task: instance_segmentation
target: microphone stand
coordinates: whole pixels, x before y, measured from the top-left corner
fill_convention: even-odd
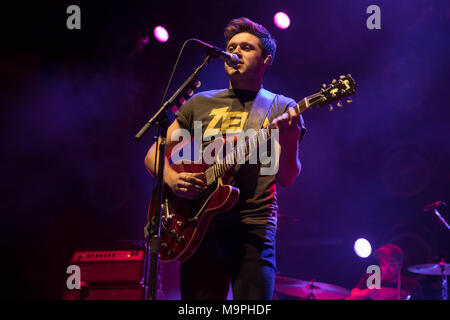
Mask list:
[[[447,230],[450,230],[450,226],[446,221],[441,215],[437,209],[438,208],[434,208],[433,210],[438,219],[446,226]]]
[[[210,53],[200,66],[196,68],[188,78],[177,90],[148,121],[135,136],[137,140],[141,139],[150,127],[154,125],[157,127],[157,136],[155,137],[157,145],[155,156],[158,155],[158,169],[156,175],[156,179],[157,183],[152,192],[152,200],[150,206],[149,214],[153,211],[155,215],[155,224],[151,225],[149,220],[145,230],[148,235],[145,251],[144,266],[144,300],[156,300],[156,288],[159,260],[159,254],[161,246],[161,237],[160,239],[162,199],[164,184],[164,170],[166,150],[167,135],[167,131],[170,124],[166,112],[173,105],[179,106],[184,104],[179,100],[185,97],[188,90],[194,88],[197,81],[198,73],[202,71],[208,64],[213,57]]]
[[[441,300],[448,300],[448,289],[447,274],[445,268],[445,261],[443,257],[442,250],[442,245],[440,240],[438,236],[438,251],[440,260],[438,264],[441,271]],[[445,202],[439,201],[428,205],[424,209],[424,211],[433,211],[439,221],[443,223],[447,230],[450,230],[450,226],[447,222],[438,211],[438,208],[443,205],[446,206]]]
[[[448,300],[448,289],[447,275],[445,272],[445,261],[443,257],[441,255],[441,259],[439,263],[439,264],[441,271],[441,300]],[[446,221],[441,215],[437,209],[438,208],[434,208],[433,210],[438,219],[446,226],[447,230],[450,230],[450,226],[449,225]]]

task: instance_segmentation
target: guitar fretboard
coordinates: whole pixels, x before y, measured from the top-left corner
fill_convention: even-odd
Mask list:
[[[242,164],[249,160],[249,156],[252,157],[257,154],[253,154],[258,149],[257,147],[271,139],[272,135],[273,124],[272,123],[259,130],[256,134],[255,134],[242,143],[226,155],[224,159],[218,158],[217,163],[206,169],[206,176],[212,178],[207,181],[214,182],[226,172],[237,164]],[[355,92],[355,83],[350,74],[346,76],[341,76],[339,81],[334,80],[329,86],[323,85],[323,87],[320,91],[301,100],[297,104],[294,109],[297,115],[301,114],[312,106],[321,106],[325,105],[352,94]]]
[[[257,149],[257,147],[271,139],[272,135],[272,123],[260,129],[255,135],[251,136],[243,143],[234,149],[222,159],[219,158],[217,163],[211,166],[206,170],[208,175],[212,173],[215,181],[227,171],[234,167],[237,164],[242,164],[249,160],[249,159]],[[297,115],[301,114],[311,106],[315,104],[319,101],[317,95],[312,95],[301,100],[294,108]]]

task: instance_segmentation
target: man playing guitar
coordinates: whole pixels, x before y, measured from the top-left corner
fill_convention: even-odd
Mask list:
[[[229,184],[241,190],[236,203],[229,211],[216,214],[211,220],[205,235],[197,250],[180,265],[180,285],[182,299],[226,299],[231,280],[234,299],[272,299],[275,277],[275,240],[277,216],[276,182],[285,187],[291,185],[300,173],[299,144],[306,130],[303,124],[302,116],[294,111],[296,104],[294,100],[281,95],[276,95],[269,113],[264,117],[263,126],[271,124],[273,129],[279,129],[279,164],[277,172],[271,175],[261,174],[261,168],[267,164],[250,164],[245,162],[230,179]],[[180,129],[185,129],[192,133],[194,129],[194,121],[201,121],[204,141],[218,133],[223,135],[230,130],[238,134],[242,131],[257,96],[262,87],[264,77],[275,56],[276,46],[275,41],[265,27],[246,18],[238,18],[230,21],[224,32],[228,52],[236,54],[239,58],[239,64],[234,67],[225,64],[225,70],[229,80],[229,89],[206,91],[195,95],[185,103],[177,114],[175,120],[168,129],[167,148],[169,150],[180,141],[171,139],[173,133]],[[164,182],[179,199],[195,200],[206,187],[206,176],[204,172],[179,172],[174,170],[166,156]],[[149,150],[145,159],[145,164],[150,173],[155,174],[155,143]]]

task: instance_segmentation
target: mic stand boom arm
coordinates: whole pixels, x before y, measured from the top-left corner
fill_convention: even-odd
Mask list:
[[[434,208],[433,210],[438,219],[446,226],[447,230],[450,230],[450,226],[446,221],[441,215],[437,209],[438,208]]]

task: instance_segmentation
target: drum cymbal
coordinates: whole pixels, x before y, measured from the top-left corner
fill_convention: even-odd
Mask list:
[[[275,285],[275,290],[283,294],[289,295],[305,299],[326,300],[336,300],[343,299],[350,296],[350,291],[342,287],[325,283],[318,282],[312,281],[306,281],[290,278],[280,276],[276,276]]]
[[[414,273],[422,274],[427,275],[436,275],[441,276],[442,274],[446,275],[450,275],[450,264],[448,264],[441,262],[442,263],[430,264],[426,264],[416,265],[409,268],[407,269],[410,271]]]

